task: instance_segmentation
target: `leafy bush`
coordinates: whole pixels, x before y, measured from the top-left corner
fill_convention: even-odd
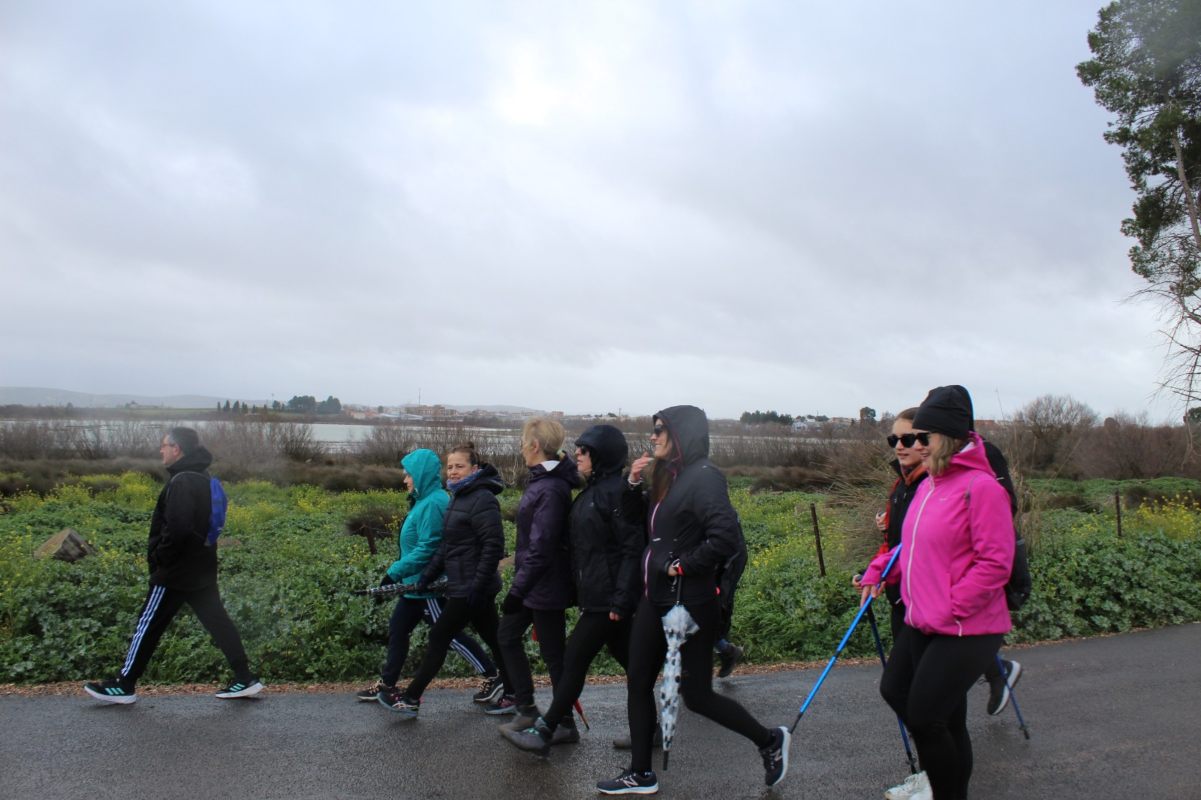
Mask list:
[[[395,554],[395,539],[383,540],[379,554],[371,557],[362,538],[345,533],[353,520],[396,528],[408,507],[403,492],[391,490],[335,492],[309,485],[285,487],[264,480],[227,483],[231,504],[221,551],[221,593],[255,663],[269,679],[301,681],[362,680],[376,671],[382,659],[391,604],[376,604],[347,590],[374,585]],[[0,517],[0,675],[25,684],[108,676],[124,658],[131,629],[146,592],[144,553],[147,525],[162,482],[142,471],[118,475],[80,476],[41,495],[25,491],[6,497]],[[1112,495],[1127,484],[1091,481],[1037,486],[1037,496],[1077,492],[1089,501],[1039,511],[1037,545],[1030,551],[1035,594],[1019,615],[1012,640],[1027,641],[1119,631],[1201,619],[1201,506],[1186,496],[1143,505],[1123,516],[1123,537],[1117,537]],[[738,594],[732,636],[755,662],[828,658],[855,612],[857,596],[849,583],[879,536],[852,502],[831,503],[826,495],[795,492],[750,492],[750,478],[733,479],[731,495],[746,534],[751,559]],[[146,678],[155,682],[211,681],[226,673],[222,657],[191,613],[183,612],[164,637]],[[100,553],[74,564],[32,558],[35,547],[63,527],[75,527]],[[511,518],[521,494],[512,488],[502,494],[507,552],[512,552],[516,533]],[[819,575],[809,504],[816,502],[828,575]],[[874,648],[865,625],[848,644],[848,655],[871,656]],[[425,648],[425,630],[418,626],[407,668],[411,672]],[[466,662],[447,659],[445,674],[470,675]],[[596,671],[615,672],[618,665],[603,656]]]

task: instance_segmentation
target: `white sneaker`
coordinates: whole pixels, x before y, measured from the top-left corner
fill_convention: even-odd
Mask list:
[[[887,790],[884,795],[885,800],[932,800],[932,793],[926,773],[923,771],[908,777],[900,784]]]

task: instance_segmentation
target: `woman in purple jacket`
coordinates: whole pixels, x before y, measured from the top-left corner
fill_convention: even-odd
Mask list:
[[[524,637],[532,624],[553,686],[558,686],[563,668],[566,635],[565,610],[572,602],[572,585],[568,538],[568,516],[572,491],[580,482],[576,465],[561,449],[566,435],[562,425],[555,420],[533,417],[524,423],[521,442],[523,456],[530,471],[528,484],[517,509],[514,578],[502,603],[498,637],[511,691],[487,708],[488,713],[517,713],[517,718],[504,727],[520,731],[532,726],[541,714],[534,702],[533,679],[524,646]],[[579,741],[571,715],[561,721],[556,743]]]
[[[916,447],[930,476],[920,486],[904,519],[900,554],[886,580],[899,583],[905,610],[905,624],[898,636],[881,682],[881,694],[910,730],[932,790],[912,797],[940,800],[966,800],[972,765],[972,750],[966,724],[966,694],[984,672],[1011,626],[1004,590],[1010,575],[1015,540],[1009,497],[989,466],[981,437],[970,429],[971,411],[962,394],[947,386],[932,389],[913,420]],[[890,555],[878,555],[863,577],[863,598],[878,593],[881,573]]]

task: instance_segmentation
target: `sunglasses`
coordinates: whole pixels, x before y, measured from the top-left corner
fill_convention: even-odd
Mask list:
[[[912,448],[915,442],[919,443],[923,446],[929,446],[929,432],[920,432],[918,433],[910,433],[899,436],[895,435],[887,435],[886,440],[890,448],[895,448],[898,442],[905,448]]]
[[[591,456],[591,451],[589,447],[585,445],[577,445],[576,448],[578,454],[585,456]]]
[[[666,431],[665,426],[661,425],[655,425],[652,432],[652,436],[657,437],[663,435]]]

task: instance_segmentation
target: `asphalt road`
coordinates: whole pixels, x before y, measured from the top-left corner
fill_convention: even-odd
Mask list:
[[[146,696],[131,706],[108,706],[86,697],[0,697],[0,796],[3,800],[267,798],[422,798],[595,798],[594,781],[614,776],[628,761],[610,743],[625,725],[624,685],[589,686],[581,698],[593,727],[578,745],[556,748],[548,760],[515,750],[496,734],[497,720],[480,714],[466,691],[430,691],[417,721],[401,721],[378,705],[356,704],[349,695],[265,694],[254,700],[224,701],[205,696]],[[1010,710],[996,718],[985,715],[986,689],[973,689],[969,721],[976,757],[972,800],[1011,798],[1015,800],[1201,798],[1201,624],[1011,651],[1025,669],[1017,695],[1033,737],[1025,741]],[[764,790],[759,755],[749,742],[685,711],[667,772],[660,771],[660,796],[679,798],[877,798],[907,773],[896,724],[877,694],[879,667],[838,665],[798,727],[786,780],[772,791]],[[719,680],[719,690],[736,698],[767,724],[790,724],[818,673],[815,669]]]

